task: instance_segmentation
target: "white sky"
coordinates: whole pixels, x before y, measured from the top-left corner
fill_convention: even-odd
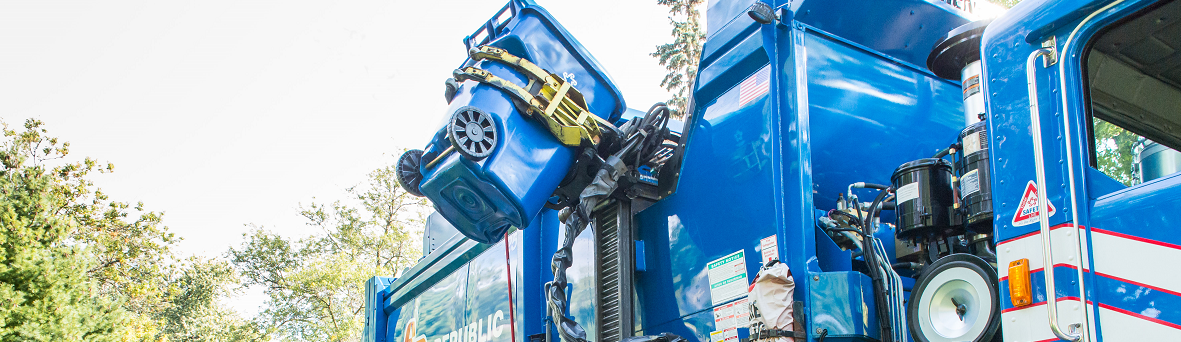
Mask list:
[[[0,2],[0,119],[17,128],[28,117],[43,119],[52,134],[70,142],[72,157],[88,156],[116,164],[116,173],[97,177],[97,183],[117,201],[144,201],[148,209],[165,212],[164,224],[184,240],[176,247],[182,255],[216,256],[239,243],[250,222],[293,237],[314,232],[298,215],[298,204],[343,198],[345,188],[358,184],[369,171],[392,162],[398,148],[422,148],[444,111],[443,82],[466,56],[462,41],[508,1],[394,1],[164,0],[67,1],[9,0]],[[602,0],[593,2],[538,0],[606,66],[631,107],[642,109],[668,96],[658,85],[665,72],[648,53],[669,38],[666,9],[652,0]],[[251,313],[263,297],[253,290],[237,306],[240,311]]]
[[[345,188],[360,183],[368,171],[392,162],[396,149],[423,147],[443,112],[443,81],[466,56],[462,41],[508,1],[416,1],[144,0],[76,1],[8,0],[0,2],[0,119],[16,127],[29,117],[44,120],[51,133],[72,143],[72,154],[115,163],[117,172],[97,178],[99,185],[117,201],[144,201],[148,209],[165,212],[165,224],[184,240],[176,247],[182,255],[217,256],[240,241],[250,222],[293,237],[314,232],[298,217],[298,204],[343,198]],[[644,109],[668,96],[658,85],[665,72],[648,53],[670,38],[666,9],[652,0],[619,0],[579,1],[537,0],[592,52],[613,77],[630,107]]]
[[[217,255],[239,242],[248,222],[295,235],[311,233],[297,214],[297,206],[313,199],[330,200],[343,197],[343,189],[361,182],[367,172],[392,161],[398,148],[421,148],[444,112],[443,82],[466,55],[462,41],[508,1],[280,1],[236,0],[162,1],[8,1],[0,2],[0,118],[17,127],[29,116],[44,120],[51,133],[71,142],[73,156],[88,156],[115,163],[116,172],[97,181],[117,201],[144,201],[150,210],[165,211],[165,224],[185,239],[178,247],[183,254]],[[586,2],[540,0],[606,67],[634,107],[643,108],[668,96],[658,85],[664,71],[647,53],[669,38],[665,9],[651,1],[625,0]]]

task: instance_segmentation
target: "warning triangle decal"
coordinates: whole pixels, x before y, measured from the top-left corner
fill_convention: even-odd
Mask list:
[[[1023,195],[1012,221],[1013,226],[1023,226],[1033,224],[1039,222],[1038,197],[1039,195],[1036,184],[1033,181],[1029,181]],[[1051,202],[1047,201],[1048,217],[1052,217],[1056,213],[1056,209]]]

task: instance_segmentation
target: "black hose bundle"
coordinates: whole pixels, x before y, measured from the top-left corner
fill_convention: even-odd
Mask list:
[[[654,104],[643,118],[631,121],[619,128],[625,138],[621,148],[607,157],[589,185],[584,188],[576,201],[561,210],[559,216],[565,227],[563,241],[560,247],[553,256],[551,267],[554,277],[546,293],[548,310],[558,326],[559,335],[562,341],[571,342],[586,342],[586,331],[575,321],[567,316],[565,311],[568,306],[566,292],[568,285],[566,271],[572,264],[572,247],[575,239],[590,224],[592,211],[603,202],[617,189],[619,179],[628,169],[638,166],[646,157],[650,157],[663,149],[663,142],[668,134],[667,125],[671,111],[664,103]],[[682,340],[675,335],[661,336],[667,341]],[[624,160],[635,160],[633,165],[625,165]]]
[[[829,212],[830,219],[834,214],[848,218],[851,225],[855,226],[859,229],[828,229],[834,231],[853,231],[860,234],[862,239],[862,255],[867,266],[875,294],[874,300],[880,322],[882,341],[892,341],[893,336],[889,310],[885,295],[884,276],[881,272],[881,266],[886,265],[884,260],[877,260],[877,254],[872,250],[873,240],[871,228],[885,198],[893,192],[894,188],[865,182],[864,187],[882,190],[871,204],[867,215],[863,216],[859,204],[855,203],[853,207],[857,211],[857,216],[841,211],[833,210]]]

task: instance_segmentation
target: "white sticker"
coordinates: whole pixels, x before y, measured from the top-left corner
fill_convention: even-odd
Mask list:
[[[1040,222],[1040,211],[1038,207],[1038,190],[1035,183],[1031,180],[1028,183],[1021,200],[1014,215],[1012,222],[1012,226],[1024,226]],[[1048,214],[1047,217],[1051,217],[1057,212],[1052,203],[1047,199],[1046,201]]]
[[[980,189],[980,182],[978,170],[972,170],[964,175],[960,178],[960,182],[961,198],[965,198],[970,194],[978,192]]]
[[[739,342],[737,334],[737,329],[733,328],[729,328],[721,331],[714,331],[710,333],[710,342]]]
[[[724,330],[732,328],[747,327],[750,323],[749,318],[750,314],[749,307],[749,301],[746,297],[742,299],[734,302],[719,306],[713,309],[715,322],[715,329]]]
[[[919,197],[918,182],[915,182],[902,186],[896,190],[896,203],[900,205],[908,201],[915,199]]]
[[[778,261],[778,248],[776,234],[768,237],[764,238],[760,241],[760,246],[762,257],[762,262],[766,263],[773,259]]]
[[[747,295],[748,289],[748,281],[745,260],[745,255],[744,250],[740,250],[713,261],[707,263],[707,273],[710,286],[711,300],[714,305],[736,298]]]
[[[968,156],[987,148],[981,143],[987,143],[981,139],[983,132],[976,132],[963,137],[962,146],[964,156]]]

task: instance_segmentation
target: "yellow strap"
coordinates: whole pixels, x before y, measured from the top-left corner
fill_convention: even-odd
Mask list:
[[[455,71],[456,81],[474,80],[497,87],[529,106],[527,114],[544,123],[552,134],[566,146],[578,146],[584,141],[597,145],[601,139],[600,126],[609,127],[614,126],[590,112],[581,93],[569,83],[559,76],[551,73],[524,59],[513,55],[502,49],[489,46],[482,46],[468,51],[473,60],[492,60],[508,65],[526,74],[530,83],[523,87],[478,68],[468,67]],[[528,91],[536,84],[542,85],[535,93]]]
[[[564,92],[560,90],[552,93],[556,94],[560,93],[564,96],[546,98],[542,90],[543,96],[539,97],[532,94],[525,89],[514,83],[494,75],[487,71],[473,67],[468,67],[454,72],[454,76],[457,81],[473,80],[496,87],[516,98],[527,105],[527,114],[544,123],[549,131],[564,145],[571,146],[579,146],[584,140],[589,142],[593,145],[597,145],[600,140],[599,124],[606,121],[585,121],[586,117],[597,117],[576,104],[565,94],[577,91],[566,83]]]

